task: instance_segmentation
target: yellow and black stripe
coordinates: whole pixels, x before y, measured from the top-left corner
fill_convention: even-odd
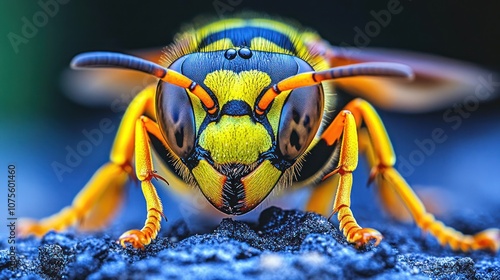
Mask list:
[[[319,40],[320,37],[314,32],[297,25],[290,25],[282,22],[260,17],[262,18],[235,18],[215,21],[201,26],[190,26],[186,28],[184,32],[177,35],[174,44],[166,47],[164,55],[162,59],[165,64],[169,65],[178,58],[191,53],[200,52],[209,52],[246,47],[254,51],[260,51],[264,52],[286,54],[298,57],[307,62],[317,71],[327,69],[328,65],[325,59],[312,51],[305,43]]]

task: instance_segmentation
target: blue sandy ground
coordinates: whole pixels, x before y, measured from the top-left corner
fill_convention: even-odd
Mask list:
[[[377,247],[370,245],[359,250],[347,243],[334,225],[321,216],[296,210],[287,210],[271,207],[262,212],[257,224],[251,224],[224,218],[215,230],[204,234],[191,235],[185,223],[178,222],[165,231],[144,250],[120,247],[114,239],[120,234],[112,230],[90,235],[51,232],[41,239],[30,238],[18,240],[15,266],[10,261],[7,250],[0,250],[0,279],[7,279],[183,279],[396,279],[500,279],[500,255],[486,252],[458,253],[440,247],[434,238],[422,234],[414,225],[402,224],[380,218],[378,229],[384,233],[384,241]],[[457,213],[448,223],[464,231],[476,231],[486,224],[500,224],[491,217],[476,216],[472,213]],[[2,248],[7,248],[7,240],[1,240]]]

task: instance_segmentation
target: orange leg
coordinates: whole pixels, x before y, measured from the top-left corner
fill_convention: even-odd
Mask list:
[[[361,122],[365,123],[368,136],[362,136],[367,142],[368,161],[372,167],[370,178],[376,181],[380,188],[385,190],[383,196],[388,200],[392,200],[394,194],[399,198],[408,210],[418,226],[424,231],[428,231],[439,240],[442,245],[448,245],[454,250],[460,250],[465,251],[481,249],[487,249],[493,251],[498,251],[500,244],[500,229],[489,229],[472,236],[463,234],[451,228],[446,226],[441,222],[436,220],[432,214],[428,213],[420,200],[399,173],[394,169],[395,157],[392,147],[384,127],[379,117],[371,105],[362,99],[356,99],[349,103],[345,108],[353,113],[357,122],[357,127],[360,128]],[[385,205],[390,209],[393,205]]]
[[[91,179],[74,199],[71,205],[64,208],[57,213],[53,215],[38,221],[27,219],[21,219],[18,231],[20,236],[34,235],[40,237],[52,230],[59,231],[63,231],[68,228],[75,225],[84,230],[91,230],[99,228],[103,226],[109,222],[116,211],[121,206],[124,195],[124,186],[127,180],[128,175],[131,170],[130,166],[122,166],[111,163],[107,163],[97,170]],[[108,205],[97,205],[95,201],[100,201]]]
[[[140,131],[144,130],[143,123],[149,123],[146,121],[138,121],[144,113],[154,113],[155,86],[150,86],[137,95],[131,103],[125,113],[115,139],[110,156],[110,161],[102,166],[74,199],[72,204],[53,215],[39,221],[23,220],[18,228],[20,235],[32,235],[42,236],[50,230],[61,231],[76,225],[79,229],[90,230],[95,230],[105,225],[110,221],[121,204],[125,193],[124,188],[126,181],[133,173],[132,162],[134,154],[136,136],[136,126],[140,122]],[[145,168],[141,164],[137,176],[143,182],[142,187],[149,207],[162,210],[156,194],[149,180],[144,177]],[[154,125],[145,125],[146,129],[151,130],[154,135],[159,136],[159,130],[155,132]],[[145,156],[144,147],[150,148],[147,144],[141,143],[140,159]],[[136,142],[143,142],[141,134]],[[136,159],[137,167],[139,162],[145,162]],[[152,167],[147,165],[146,169]]]
[[[377,230],[362,228],[358,225],[350,209],[350,197],[352,182],[352,171],[357,167],[358,149],[364,152],[372,169],[370,175],[370,180],[375,180],[381,191],[382,201],[389,205],[384,205],[391,213],[400,218],[405,218],[400,212],[402,204],[423,231],[428,231],[439,240],[442,245],[448,245],[454,250],[460,250],[464,251],[486,249],[493,251],[498,251],[500,247],[500,230],[495,228],[486,230],[471,236],[463,234],[451,228],[436,220],[432,214],[428,213],[419,199],[399,173],[394,169],[395,155],[386,131],[378,115],[370,104],[361,99],[355,99],[346,106],[323,133],[322,138],[329,146],[340,142],[339,162],[336,169],[324,177],[336,176],[339,181],[333,208],[333,214],[337,213],[341,228],[348,241],[361,246],[373,239],[378,243],[382,237]],[[308,210],[324,212],[325,207],[329,202],[325,197],[325,193],[335,188],[323,185],[315,189],[307,206]],[[358,136],[360,141],[358,148]],[[365,126],[361,127],[362,122]]]
[[[136,123],[135,129],[136,129],[135,135],[136,139],[135,151],[136,171],[137,178],[141,181],[141,185],[144,196],[146,200],[147,210],[147,216],[144,227],[140,230],[136,229],[130,230],[122,234],[119,239],[120,243],[125,247],[127,242],[136,248],[142,248],[150,243],[152,239],[156,238],[157,234],[161,227],[160,223],[163,216],[163,208],[154,186],[151,181],[154,178],[160,179],[166,182],[167,181],[154,172],[151,155],[148,132],[159,135],[160,131],[158,125],[148,118],[143,116]]]
[[[340,140],[340,148],[339,161],[336,169],[325,177],[338,174],[340,178],[333,206],[333,214],[338,213],[339,226],[347,240],[359,246],[365,245],[371,240],[375,240],[376,245],[381,241],[382,236],[377,230],[369,228],[361,228],[356,221],[350,208],[350,203],[352,183],[352,173],[357,166],[358,160],[358,143],[356,127],[356,123],[352,113],[347,110],[343,110],[339,114],[325,131],[322,137],[328,145],[332,145]]]
[[[412,220],[410,213],[402,202],[393,188],[387,184],[387,182],[383,180],[379,180],[380,176],[375,177],[371,180],[375,180],[377,189],[381,204],[384,208],[391,216],[399,221],[403,221],[407,222]],[[375,155],[374,149],[369,135],[366,127],[358,128],[359,148],[360,154],[364,154],[370,167],[374,168],[373,167],[378,165],[378,160]]]

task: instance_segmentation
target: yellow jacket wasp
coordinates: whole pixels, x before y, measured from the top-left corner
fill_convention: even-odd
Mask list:
[[[126,181],[135,176],[140,182],[147,205],[147,216],[144,227],[127,231],[118,239],[123,246],[129,243],[136,248],[142,248],[156,238],[163,215],[163,207],[151,180],[155,178],[168,182],[155,171],[151,154],[151,136],[161,141],[165,149],[158,152],[168,154],[174,173],[189,185],[196,186],[210,203],[221,212],[232,215],[244,214],[255,208],[278,186],[285,189],[294,184],[318,185],[313,191],[306,208],[327,216],[337,214],[340,228],[349,242],[361,246],[373,241],[378,244],[383,236],[375,229],[361,227],[356,221],[350,207],[352,173],[357,167],[359,153],[365,154],[371,168],[370,178],[379,188],[384,207],[395,216],[398,209],[393,204],[394,199],[401,200],[419,227],[435,236],[441,244],[462,251],[481,249],[497,251],[500,245],[500,229],[489,229],[472,236],[464,235],[434,219],[395,168],[395,154],[382,122],[372,106],[365,99],[382,106],[399,106],[409,108],[429,102],[416,94],[406,103],[395,95],[411,86],[405,79],[427,82],[434,87],[429,93],[440,93],[442,103],[454,92],[468,85],[468,80],[459,75],[451,75],[442,69],[454,68],[453,62],[405,59],[410,66],[395,62],[399,54],[376,52],[345,52],[330,45],[313,32],[281,22],[263,18],[235,18],[212,22],[179,34],[174,43],[164,50],[160,64],[141,58],[123,54],[106,52],[93,52],[77,55],[71,63],[74,68],[102,67],[132,69],[159,78],[158,84],[148,86],[133,99],[125,113],[114,142],[108,163],[101,167],[68,207],[56,214],[40,221],[24,221],[22,234],[42,235],[51,229],[62,230],[70,226],[79,225],[87,229],[95,229],[107,223],[112,217],[115,207],[122,200]],[[335,93],[335,87],[342,87],[366,99],[354,98],[347,101]],[[438,89],[430,80],[445,85]],[[429,67],[433,62],[442,67]]]

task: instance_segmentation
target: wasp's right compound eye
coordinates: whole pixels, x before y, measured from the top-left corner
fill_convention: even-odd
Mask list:
[[[195,143],[195,127],[194,114],[190,99],[187,94],[185,89],[160,81],[157,90],[157,103],[158,121],[163,135],[172,151],[179,157],[184,159],[187,158],[192,151]]]

